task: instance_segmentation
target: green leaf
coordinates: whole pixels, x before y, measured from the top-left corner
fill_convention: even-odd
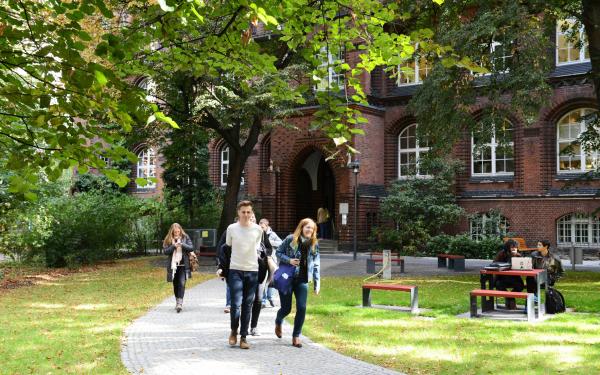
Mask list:
[[[159,5],[162,10],[166,12],[172,12],[176,9],[174,7],[167,5],[166,0],[158,0]]]
[[[157,111],[159,112],[155,112],[154,115],[155,116],[157,120],[164,122],[171,126],[171,127],[176,129],[180,129],[180,128],[176,122],[171,118],[168,116],[166,116],[163,112]]]
[[[29,201],[36,201],[38,199],[38,195],[36,193],[29,191],[24,193],[24,197]]]
[[[333,138],[334,144],[335,142],[336,147],[340,147],[339,146],[344,144],[348,142],[348,140],[344,137],[343,136],[339,137]]]
[[[136,184],[142,187],[146,186],[148,184],[148,180],[144,178],[136,178],[135,181]]]
[[[433,2],[439,5],[442,5],[444,2],[444,0],[433,0]]]
[[[98,70],[94,70],[95,77],[100,86],[104,86],[106,85],[108,81],[104,73]]]

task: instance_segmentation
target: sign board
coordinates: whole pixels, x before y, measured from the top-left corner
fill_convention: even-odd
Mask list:
[[[339,206],[339,213],[343,215],[347,215],[349,212],[349,204],[347,203],[340,203]]]
[[[184,229],[185,231],[190,237],[193,243],[194,250],[198,250],[202,247],[215,247],[217,242],[216,233],[216,229]]]
[[[391,251],[389,250],[383,250],[383,276],[382,274],[383,279],[390,280],[391,278],[392,265],[391,260]]]

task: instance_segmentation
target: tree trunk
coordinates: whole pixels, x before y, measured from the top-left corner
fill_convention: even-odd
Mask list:
[[[594,90],[598,107],[600,109],[600,2],[597,0],[582,0],[582,21],[585,27],[591,63],[592,67],[591,76],[594,86]]]
[[[244,167],[250,153],[240,152],[236,152],[233,147],[229,146],[229,171],[227,180],[227,184],[225,192],[223,209],[220,220],[218,232],[220,238],[221,235],[234,220],[237,214],[237,209],[238,197],[241,185],[241,180]]]

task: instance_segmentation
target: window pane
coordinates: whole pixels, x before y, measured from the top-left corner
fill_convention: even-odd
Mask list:
[[[401,65],[400,68],[398,83],[399,85],[404,84],[416,83],[415,82],[415,61],[413,60],[414,61],[407,62]]]

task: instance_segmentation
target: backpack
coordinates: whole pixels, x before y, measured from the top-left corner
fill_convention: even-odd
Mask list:
[[[565,301],[563,295],[557,290],[551,287],[548,287],[546,292],[545,309],[547,314],[553,314],[565,312]]]

